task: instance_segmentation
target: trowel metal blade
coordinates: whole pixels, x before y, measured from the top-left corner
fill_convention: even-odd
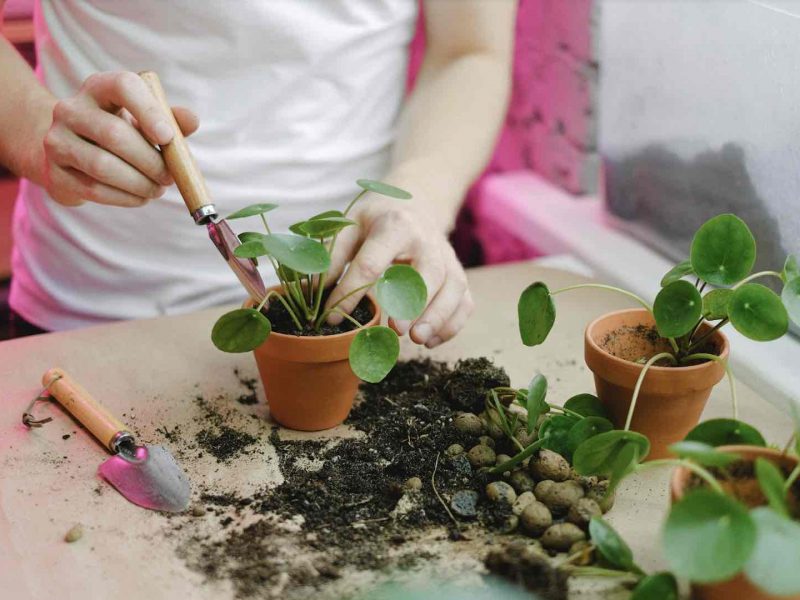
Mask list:
[[[225,220],[223,219],[216,222],[208,221],[207,227],[210,238],[253,300],[260,303],[266,293],[266,288],[254,260],[236,257],[233,252],[236,247],[240,245],[240,241]]]
[[[185,474],[168,450],[161,446],[137,446],[132,454],[120,452],[103,462],[98,469],[99,473],[126,498],[133,503],[148,509],[171,512],[182,512],[188,508],[190,499],[190,484]]]

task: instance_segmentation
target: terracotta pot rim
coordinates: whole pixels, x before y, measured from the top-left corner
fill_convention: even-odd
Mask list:
[[[585,343],[597,352],[607,357],[607,359],[618,366],[628,366],[633,365],[641,368],[642,365],[620,358],[609,353],[598,345],[591,334],[593,330],[599,323],[612,316],[627,313],[642,313],[646,315],[651,315],[650,311],[644,308],[629,308],[606,313],[596,318],[589,323],[585,330]],[[716,361],[709,360],[696,365],[672,367],[651,366],[648,372],[661,373],[675,372],[686,373],[691,373],[712,367],[716,364]],[[713,336],[721,341],[722,351],[717,355],[721,358],[727,359],[730,345],[727,336],[719,330]],[[704,325],[709,323],[705,320]]]
[[[724,445],[717,448],[721,450],[735,452],[741,454],[744,460],[755,461],[755,458],[762,456],[772,458],[793,464],[797,464],[798,458],[775,448],[746,445]],[[671,501],[674,502],[682,498],[685,492],[685,487],[690,475],[689,469],[682,467],[678,467],[673,470],[670,479],[670,491]]]
[[[370,302],[373,314],[372,318],[360,328],[356,328],[352,330],[335,334],[326,334],[315,336],[304,336],[293,334],[282,333],[275,331],[270,331],[269,338],[273,336],[311,345],[340,340],[349,337],[354,337],[362,329],[374,326],[379,323],[381,316],[381,311],[376,299],[372,293],[368,292],[366,295]],[[249,297],[242,306],[248,308],[255,308],[255,302]],[[274,286],[267,291],[279,291]]]

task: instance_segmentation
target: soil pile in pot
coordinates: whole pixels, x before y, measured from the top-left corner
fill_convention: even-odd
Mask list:
[[[340,324],[332,326],[325,322],[317,331],[310,325],[305,323],[302,331],[298,333],[297,327],[281,301],[270,302],[269,308],[265,313],[270,322],[274,332],[285,334],[307,336],[332,335],[352,331],[356,327],[351,321],[344,319]],[[369,301],[365,296],[349,315],[362,324],[368,323],[373,315]],[[323,307],[328,294],[326,292],[322,301]]]
[[[613,356],[632,362],[644,363],[654,355],[664,352],[672,352],[672,348],[667,339],[660,336],[655,327],[641,324],[636,326],[622,326],[606,334],[598,343],[599,347]],[[693,351],[719,355],[719,350],[711,339]],[[654,363],[658,366],[673,367],[673,363],[666,359]],[[705,361],[696,361],[683,366],[698,364]]]

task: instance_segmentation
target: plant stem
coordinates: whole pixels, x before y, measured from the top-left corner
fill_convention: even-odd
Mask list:
[[[270,228],[264,215],[264,213],[261,213],[260,216],[266,230],[268,234],[272,233]]]
[[[355,294],[362,290],[367,289],[373,286],[375,282],[372,282],[356,288],[341,298],[333,305],[323,312],[320,316],[317,321],[317,325],[325,320],[325,318],[345,300]]]
[[[367,192],[367,190],[363,190],[354,198],[353,198],[344,210],[343,215],[344,216],[346,217],[349,212],[358,200],[360,200]]]
[[[696,474],[702,479],[715,491],[724,495],[725,493],[723,489],[719,483],[710,472],[698,465],[686,459],[658,459],[639,464],[636,468],[636,472],[660,466],[667,465],[686,468]]]
[[[626,420],[624,430],[628,431],[630,427],[633,415],[640,391],[645,376],[650,367],[656,362],[664,358],[669,358],[676,365],[677,361],[671,353],[667,352],[662,352],[651,357],[644,365],[636,383]]]
[[[570,409],[561,406],[555,405],[548,405],[550,408],[550,410],[559,411],[566,415],[576,417],[583,420],[584,416]]]
[[[575,576],[606,577],[626,577],[631,576],[631,572],[627,571],[607,569],[607,568],[586,566],[574,567],[570,566],[569,569],[569,574]]]
[[[738,404],[735,380],[727,360],[713,354],[705,353],[697,353],[695,354],[691,354],[683,358],[680,362],[688,362],[692,360],[704,359],[722,363],[724,366],[729,382],[732,400],[733,414],[734,419],[738,420]]]
[[[297,328],[298,332],[302,332],[302,326],[296,314],[289,305],[284,297],[276,291],[272,290],[267,294],[259,305],[257,309],[260,312],[263,307],[266,303],[270,297],[275,296],[282,303],[292,319],[295,324]]]
[[[800,475],[800,462],[793,470],[788,477],[784,485],[784,492],[788,493],[793,485]]]
[[[695,341],[690,344],[686,351],[688,353],[699,346],[717,331],[723,327],[724,325],[728,323],[729,319],[727,316],[718,322],[714,327],[702,336]]]
[[[346,319],[353,323],[356,327],[357,328],[362,328],[364,324],[362,324],[350,315],[349,315],[343,311],[337,308],[332,311],[336,312],[341,315]]]
[[[510,470],[515,466],[523,461],[530,456],[537,450],[540,448],[544,441],[540,439],[532,443],[522,451],[507,461],[490,469],[490,474],[501,474],[506,471]]]
[[[583,288],[590,288],[601,289],[618,292],[619,293],[625,295],[634,299],[650,312],[653,310],[651,305],[638,295],[623,289],[608,285],[600,284],[593,284],[579,284],[566,287],[550,292],[550,295],[553,296],[562,292]]]
[[[732,287],[731,289],[735,290],[747,283],[757,278],[767,276],[773,276],[783,280],[782,274],[775,271],[762,271],[753,274],[747,277]]]

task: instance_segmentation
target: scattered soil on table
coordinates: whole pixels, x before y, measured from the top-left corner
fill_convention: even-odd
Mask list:
[[[284,482],[274,487],[266,487],[244,497],[204,487],[199,502],[189,513],[171,518],[175,531],[184,531],[178,552],[191,568],[211,579],[230,581],[240,598],[308,597],[347,572],[380,570],[392,567],[408,568],[427,564],[433,556],[411,543],[435,534],[441,543],[458,543],[490,537],[504,526],[510,508],[487,500],[483,493],[487,478],[481,473],[475,473],[464,454],[449,458],[443,451],[453,444],[467,445],[470,439],[453,427],[453,418],[462,404],[454,405],[455,384],[471,381],[476,388],[509,383],[506,374],[484,359],[460,361],[454,370],[430,360],[399,363],[382,383],[362,386],[362,397],[346,422],[363,433],[363,437],[328,440],[281,440],[279,429],[261,421],[259,439],[240,431],[236,438],[249,440],[243,450],[263,444],[267,436],[276,449]],[[475,519],[456,522],[446,507],[455,491],[473,490],[479,493]],[[198,398],[197,402],[204,408],[203,427],[211,423],[217,432],[232,427],[221,423],[222,415],[213,413],[210,404]],[[421,479],[422,488],[413,492],[403,485],[412,476]],[[211,531],[198,525],[208,519],[209,514],[216,524]],[[550,580],[541,564],[543,581]],[[232,459],[224,452],[219,461]],[[199,438],[195,442],[208,451]]]
[[[755,462],[748,460],[739,460],[729,465],[724,471],[720,468],[712,467],[708,469],[717,479],[726,492],[746,505],[750,508],[767,505],[767,500],[762,491],[755,474]],[[800,479],[793,486],[788,498],[789,509],[792,517],[796,520],[800,520]],[[690,490],[698,488],[707,487],[707,483],[693,473],[686,487]],[[789,475],[791,470],[774,463],[780,469],[785,480]]]
[[[599,347],[613,356],[632,362],[642,363],[659,353],[672,351],[671,345],[667,339],[660,336],[655,326],[638,325],[634,326],[622,326],[606,334],[598,343]],[[713,341],[709,340],[703,346],[698,348],[694,352],[702,353],[719,354],[719,349]],[[671,367],[675,366],[668,360],[663,359],[655,363],[656,366]],[[695,364],[700,364],[708,361],[700,360],[682,366],[689,366]]]
[[[519,584],[532,591],[536,592],[539,597],[549,600],[565,600],[567,596],[567,576],[566,572],[553,569],[547,558],[524,543],[513,542],[497,548],[493,549],[488,553],[485,563],[489,571]]]
[[[256,378],[248,377],[241,374],[239,370],[235,367],[234,373],[240,383],[247,391],[237,398],[237,402],[243,405],[253,405],[258,403],[258,399],[256,391],[258,383]]]
[[[483,410],[486,396],[490,389],[497,387],[506,387],[510,385],[510,380],[504,370],[496,366],[485,357],[464,359],[458,362],[455,369],[442,386],[442,390],[452,406],[463,411],[478,413]]]
[[[303,330],[299,333],[295,324],[282,302],[276,300],[270,303],[265,313],[272,326],[272,331],[285,334],[304,336],[332,335],[352,331],[356,326],[346,318],[338,325],[334,326],[324,323],[317,332],[310,324],[304,324]],[[368,298],[364,296],[350,316],[362,324],[368,323],[373,317],[372,305]],[[322,305],[324,305],[330,291],[328,290],[323,296]]]
[[[243,451],[257,442],[257,438],[247,433],[235,430],[227,426],[222,425],[215,430],[209,429],[205,429],[199,432],[196,436],[196,441],[201,448],[216,458],[218,462],[225,462],[238,455]]]

